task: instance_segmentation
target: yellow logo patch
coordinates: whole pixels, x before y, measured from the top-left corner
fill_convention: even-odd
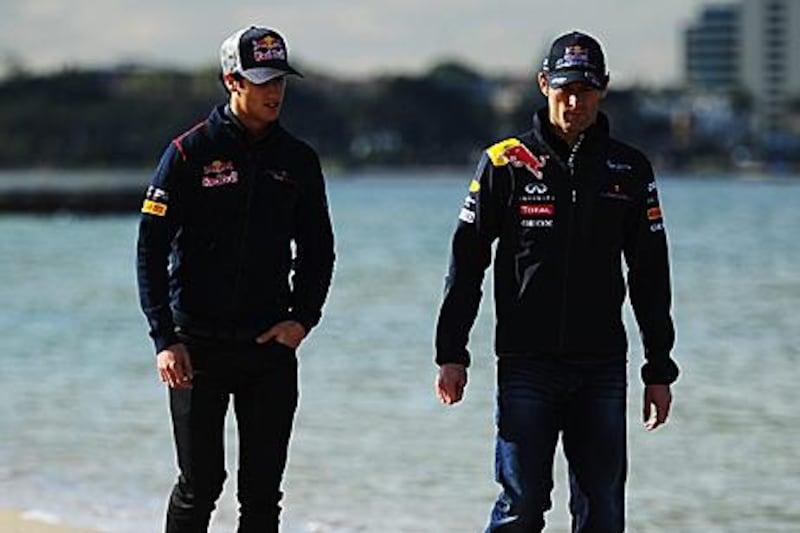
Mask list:
[[[487,153],[494,166],[503,166],[509,163],[509,160],[506,156],[506,151],[514,147],[519,146],[522,144],[520,140],[516,138],[509,138],[493,145],[487,149]]]
[[[473,179],[470,184],[469,187],[469,192],[472,193],[476,193],[481,190],[480,189],[480,184],[478,180]]]
[[[149,214],[162,217],[165,216],[167,209],[167,205],[163,203],[157,202],[150,200],[145,200],[142,207],[141,212],[147,214]]]

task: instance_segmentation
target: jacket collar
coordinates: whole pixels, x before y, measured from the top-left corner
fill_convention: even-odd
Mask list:
[[[535,113],[533,119],[533,134],[537,141],[541,143],[554,155],[561,164],[565,165],[570,156],[571,150],[568,144],[556,134],[549,120],[549,110],[546,105]],[[609,122],[607,117],[603,112],[598,112],[596,121],[582,133],[584,137],[579,150],[584,153],[587,146],[593,146],[607,139],[609,135]]]
[[[212,124],[229,132],[232,136],[242,139],[251,144],[255,144],[263,141],[275,139],[284,130],[278,121],[272,123],[263,135],[255,136],[248,132],[239,118],[233,112],[228,103],[214,108],[211,113],[210,120]]]

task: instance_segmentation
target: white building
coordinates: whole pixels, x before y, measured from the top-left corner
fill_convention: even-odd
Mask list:
[[[741,89],[741,74],[740,70],[741,60],[741,15],[739,6],[734,4],[707,6],[701,14],[698,20],[685,31],[685,59],[687,82],[692,89],[729,92]]]
[[[789,111],[792,101],[800,101],[800,0],[743,0],[742,7],[742,65],[741,70],[742,84],[753,98],[761,128],[783,130],[788,128]]]
[[[697,21],[685,31],[686,76],[689,87],[696,90],[728,93],[741,92],[750,97],[754,112],[755,124],[760,130],[789,132],[797,126],[791,123],[800,106],[800,0],[741,0],[737,3],[709,5],[705,8]]]

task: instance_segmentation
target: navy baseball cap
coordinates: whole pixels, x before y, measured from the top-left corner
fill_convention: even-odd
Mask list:
[[[586,34],[576,31],[558,37],[553,43],[548,56],[544,59],[542,71],[546,74],[550,86],[556,89],[574,82],[584,82],[597,89],[602,90],[606,88],[609,78],[607,73],[604,54],[601,46],[598,41]]]
[[[257,84],[261,84],[277,77],[291,74],[303,77],[300,73],[291,66],[288,61],[288,52],[284,38],[276,30],[269,28],[252,26],[240,30],[234,33],[223,42],[220,50],[222,74],[239,74],[251,82]]]

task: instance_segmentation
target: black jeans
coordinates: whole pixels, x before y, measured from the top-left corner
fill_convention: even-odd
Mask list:
[[[224,453],[224,423],[230,397],[232,397],[239,438],[238,490],[237,495],[240,506],[239,533],[278,532],[281,493],[280,486],[287,458],[287,450],[298,397],[297,362],[293,349],[273,341],[263,345],[252,343],[222,343],[182,338],[189,351],[194,370],[193,388],[189,390],[170,389],[170,406],[180,475],[170,496],[166,520],[166,533],[205,533],[226,477]]]
[[[544,514],[551,506],[552,474],[555,449],[560,433],[569,468],[572,531],[576,533],[621,533],[624,529],[624,494],[627,469],[626,423],[627,367],[625,359],[593,362],[569,362],[557,357],[502,356],[498,361],[496,476],[503,489],[492,511],[487,533],[528,533],[542,530],[545,524]]]

